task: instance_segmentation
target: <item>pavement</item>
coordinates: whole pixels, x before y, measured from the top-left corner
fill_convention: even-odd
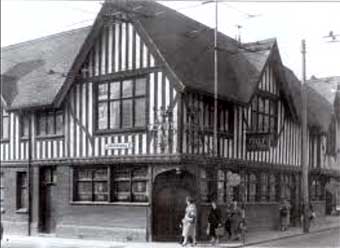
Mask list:
[[[67,239],[52,237],[30,236],[10,236],[8,235],[3,237],[1,244],[1,248],[146,248],[166,248],[181,247],[178,243],[170,242],[152,242],[148,243],[142,242],[123,242],[101,241],[78,239]],[[222,242],[217,246],[222,247],[248,247],[246,246],[260,247],[266,243],[274,242],[278,242],[281,240],[288,239],[301,236],[312,235],[331,230],[340,230],[340,216],[328,216],[318,218],[311,224],[310,233],[308,234],[304,234],[301,227],[290,227],[287,231],[283,232],[275,230],[258,231],[246,232],[244,242]],[[211,245],[207,243],[199,243],[196,247],[211,247]]]

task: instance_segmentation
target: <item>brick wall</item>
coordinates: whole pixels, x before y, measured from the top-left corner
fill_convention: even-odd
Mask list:
[[[72,203],[70,194],[71,188],[70,168],[66,166],[58,167],[57,173],[58,177],[57,182],[57,224],[56,235],[64,237],[115,240],[122,240],[126,241],[137,240],[146,240],[147,218],[147,206],[103,204],[86,204]]]

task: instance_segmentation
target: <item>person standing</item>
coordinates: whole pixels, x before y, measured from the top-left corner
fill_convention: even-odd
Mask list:
[[[288,229],[289,217],[289,209],[287,201],[284,199],[281,204],[279,211],[280,211],[280,215],[281,231],[286,231]]]
[[[235,202],[234,200],[231,211],[231,229],[232,235],[234,240],[240,240],[241,238],[241,229],[242,215],[242,211],[238,205],[236,200]]]
[[[226,209],[225,218],[225,229],[228,235],[228,239],[231,239],[232,235],[231,228],[231,209],[232,207],[229,203]]]
[[[211,240],[211,243],[214,245],[219,242],[219,238],[217,234],[216,235],[216,230],[217,228],[222,226],[221,215],[221,213],[219,209],[218,209],[215,201],[212,201],[211,204],[211,208],[208,217],[208,222],[207,233]]]
[[[183,246],[187,246],[189,237],[191,237],[193,241],[193,245],[196,245],[196,231],[197,213],[197,209],[192,198],[190,197],[186,197],[186,202],[187,206],[186,206],[184,218],[182,220],[182,235],[184,239],[182,245]]]

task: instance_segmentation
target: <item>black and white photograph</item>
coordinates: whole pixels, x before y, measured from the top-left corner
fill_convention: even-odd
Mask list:
[[[1,0],[0,169],[0,248],[125,248],[238,247],[340,248],[340,0],[51,0]]]

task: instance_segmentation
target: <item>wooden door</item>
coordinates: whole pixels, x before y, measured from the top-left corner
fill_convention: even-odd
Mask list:
[[[42,168],[40,175],[40,222],[40,232],[45,233],[54,233],[56,228],[56,200],[57,194],[56,189],[56,185],[55,168]]]
[[[157,180],[155,183],[153,198],[153,240],[160,241],[179,241],[181,237],[181,221],[184,216],[186,204],[185,199],[188,196],[194,196],[193,180],[189,177],[184,176],[180,177],[176,175],[168,174]]]

